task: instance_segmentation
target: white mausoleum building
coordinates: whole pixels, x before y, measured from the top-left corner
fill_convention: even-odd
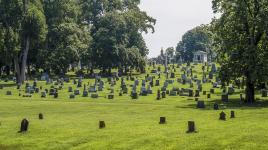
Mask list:
[[[193,62],[196,63],[203,63],[208,62],[208,56],[207,52],[201,51],[196,51],[198,52],[194,52]]]

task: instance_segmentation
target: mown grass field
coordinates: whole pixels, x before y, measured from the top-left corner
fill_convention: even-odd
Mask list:
[[[108,88],[107,83],[104,92],[99,93],[101,97],[97,99],[77,97],[73,100],[69,100],[68,86],[76,86],[71,82],[65,84],[63,90],[59,91],[59,99],[54,99],[53,97],[41,98],[39,94],[34,94],[32,98],[23,98],[18,96],[19,91],[16,90],[16,86],[12,86],[13,82],[6,83],[0,80],[0,84],[5,85],[4,89],[0,90],[0,150],[64,150],[68,149],[73,150],[130,150],[134,149],[147,150],[177,150],[184,149],[188,150],[195,149],[222,150],[236,150],[240,149],[257,150],[263,150],[268,149],[268,101],[257,95],[260,100],[256,104],[250,105],[243,104],[239,100],[239,95],[240,91],[237,90],[235,95],[230,96],[230,102],[224,104],[220,102],[221,89],[216,89],[216,93],[212,95],[212,99],[207,99],[205,95],[201,95],[200,99],[206,101],[206,109],[197,109],[194,98],[183,97],[177,96],[173,97],[169,96],[165,99],[158,101],[156,99],[156,92],[159,87],[153,87],[154,94],[145,97],[140,96],[138,100],[132,100],[129,95],[118,96],[118,91],[120,84],[120,80],[116,84],[115,96],[115,100],[109,100],[103,97],[108,93]],[[23,118],[27,118],[30,123],[28,132],[23,134],[19,133],[20,123]],[[194,120],[197,128],[197,133],[187,134],[187,121]],[[219,112],[224,111],[227,115],[227,121],[219,121]],[[100,120],[104,120],[106,124],[106,128],[102,129],[97,128]],[[159,119],[162,116],[166,117],[168,123],[160,126]],[[190,85],[181,85],[175,81],[174,85],[169,85],[168,89],[172,89],[173,86],[178,87],[187,87]],[[211,83],[203,84],[203,89],[208,91],[211,87]],[[220,110],[213,110],[213,105],[217,101],[220,105]],[[45,85],[45,82],[38,82],[38,86],[43,86],[43,88],[48,88],[52,85]],[[230,110],[234,110],[236,114],[236,118],[230,119]],[[44,120],[38,120],[38,113],[44,113]],[[12,96],[6,96],[6,90],[12,91]],[[197,73],[201,77],[201,66],[198,66]],[[181,72],[177,69],[176,77],[180,77]],[[161,86],[165,79],[164,75],[161,76]],[[95,81],[87,79],[82,81],[92,83]],[[131,85],[134,81],[127,81]],[[139,79],[144,79],[142,74]]]

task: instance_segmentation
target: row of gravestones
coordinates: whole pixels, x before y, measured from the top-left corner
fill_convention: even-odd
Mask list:
[[[23,119],[21,122],[20,126],[20,130],[17,132],[21,133],[24,133],[28,131],[29,127],[29,121],[27,119]],[[193,121],[188,121],[188,128],[187,133],[196,133],[197,131],[196,132],[195,122]],[[226,118],[226,114],[222,111],[220,114],[219,120],[224,120],[225,122]],[[99,121],[99,129],[102,129],[106,127],[105,121]],[[160,117],[159,125],[160,124],[165,124],[167,123],[166,118],[167,117]],[[39,120],[43,120],[44,118],[43,114],[41,113],[37,116],[39,116]],[[233,111],[231,111],[231,115],[230,118],[235,118],[235,112]]]

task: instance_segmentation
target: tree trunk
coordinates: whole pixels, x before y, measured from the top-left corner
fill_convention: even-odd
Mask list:
[[[14,58],[14,62],[15,70],[16,74],[17,84],[21,84],[22,83],[21,80],[21,76],[20,67],[19,63],[18,56],[15,56]]]
[[[246,102],[249,103],[253,103],[255,100],[255,84],[249,79],[251,78],[247,78],[246,89]]]
[[[23,54],[21,68],[21,81],[23,84],[26,79],[26,74],[25,74],[27,62],[28,55],[30,44],[30,38],[28,37],[26,37],[26,41],[25,50],[24,49]]]

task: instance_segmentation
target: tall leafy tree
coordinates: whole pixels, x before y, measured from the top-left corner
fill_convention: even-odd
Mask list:
[[[214,33],[216,33],[215,41],[215,45],[217,49],[220,64],[222,65],[221,70],[221,75],[224,82],[231,81],[241,77],[246,77],[246,100],[249,104],[255,101],[255,90],[256,84],[266,81],[268,76],[267,72],[268,64],[268,51],[267,46],[268,32],[268,15],[267,17],[268,9],[268,0],[242,0],[244,1],[236,0],[232,1],[228,0],[213,0],[213,9],[215,13],[220,13],[221,17],[214,21],[213,25]]]
[[[52,71],[57,74],[61,73],[64,74],[68,71],[69,64],[76,63],[81,59],[89,47],[91,37],[90,36],[89,26],[85,26],[81,21],[80,23],[79,17],[81,13],[80,8],[78,1],[74,0],[45,0],[44,3],[45,14],[47,22],[48,28],[48,34],[46,38],[46,46],[41,50],[39,54],[39,58],[41,58],[39,66],[47,71]]]
[[[41,41],[45,39],[45,36],[47,32],[45,17],[44,15],[42,2],[39,0],[16,0],[12,1],[4,0],[0,0],[0,22],[2,23],[3,29],[5,33],[4,38],[5,36],[4,43],[4,50],[9,57],[13,58],[15,71],[17,76],[17,83],[23,83],[27,77],[25,75],[28,55],[30,47]]]
[[[146,13],[141,11],[138,6],[140,2],[139,0],[129,1],[131,0],[102,0],[98,1],[90,0],[81,0],[81,4],[83,9],[83,20],[88,23],[91,27],[91,34],[93,38],[92,49],[92,58],[94,66],[97,67],[103,68],[104,72],[107,69],[111,70],[112,67],[120,67],[125,66],[125,67],[129,64],[135,64],[133,63],[129,63],[128,55],[137,56],[133,62],[137,60],[142,60],[139,58],[144,58],[148,54],[148,50],[142,36],[142,32],[148,32],[149,29],[153,29],[153,27],[155,20],[147,15]],[[143,66],[137,64],[145,64],[143,63],[137,63],[136,67],[144,68]],[[139,50],[139,55],[131,55],[133,54],[137,54],[137,50]]]

